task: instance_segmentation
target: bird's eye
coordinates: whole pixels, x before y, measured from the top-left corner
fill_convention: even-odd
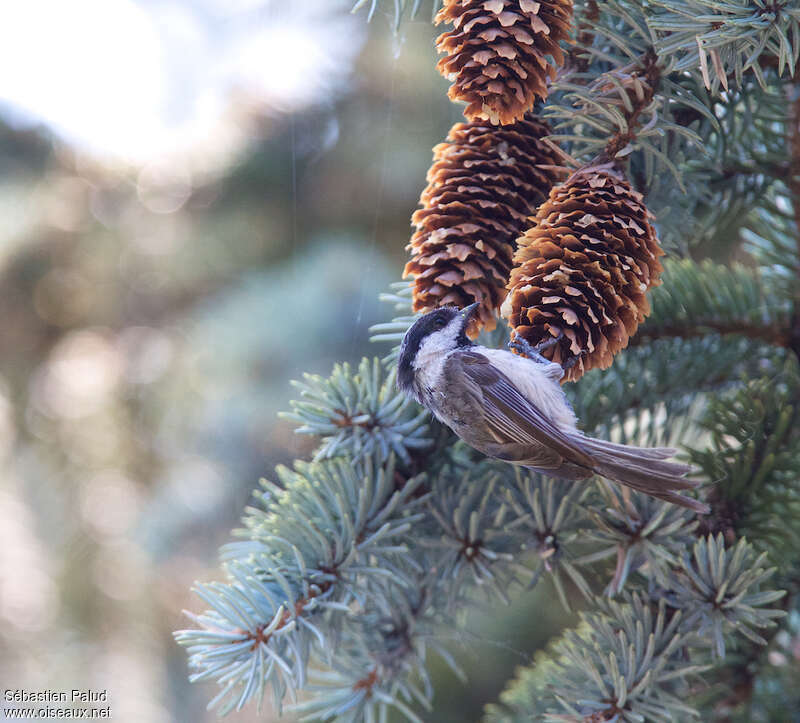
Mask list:
[[[435,327],[439,329],[443,328],[445,327],[447,323],[445,319],[441,317],[440,317],[436,319],[435,323]]]

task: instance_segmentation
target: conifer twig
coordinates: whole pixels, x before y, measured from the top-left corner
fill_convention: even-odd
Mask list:
[[[660,80],[661,72],[658,57],[650,47],[642,56],[638,65],[632,70],[630,66],[620,70],[614,74],[622,76],[624,85],[630,83],[631,87],[627,87],[627,93],[631,106],[624,109],[624,116],[627,127],[625,131],[621,129],[614,133],[605,148],[605,155],[611,160],[629,144],[636,139],[641,114],[646,110],[653,100]]]
[[[669,325],[659,326],[656,331],[651,332],[646,328],[639,334],[631,338],[630,347],[645,344],[655,339],[668,338],[695,338],[704,336],[710,332],[726,335],[740,335],[751,339],[764,341],[774,345],[798,351],[793,347],[795,330],[791,328],[778,326],[768,326],[752,323],[735,323],[719,322],[710,320],[703,323],[702,327],[690,329],[680,325],[671,326]]]
[[[788,85],[787,92],[790,98],[790,115],[789,119],[790,131],[789,142],[790,168],[788,176],[788,185],[791,198],[795,224],[795,241],[797,252],[797,257],[800,258],[800,79]],[[789,346],[800,360],[800,269],[796,269],[794,304],[794,310],[790,335]]]

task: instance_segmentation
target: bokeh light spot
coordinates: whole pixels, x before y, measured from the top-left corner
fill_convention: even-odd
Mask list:
[[[49,416],[76,419],[87,416],[100,409],[108,400],[119,380],[122,370],[122,361],[116,348],[100,333],[89,329],[68,333],[56,346],[34,382],[34,395],[39,409]]]

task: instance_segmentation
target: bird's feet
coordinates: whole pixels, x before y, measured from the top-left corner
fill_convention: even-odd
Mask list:
[[[562,364],[562,367],[565,372],[568,371],[577,364],[577,363],[585,353],[585,351],[581,351],[581,353],[576,356],[572,357]]]
[[[564,337],[564,333],[560,332],[557,336],[546,340],[535,346],[532,345],[522,337],[517,335],[514,340],[508,343],[508,348],[517,351],[521,354],[539,363],[548,364],[555,364],[543,356],[542,352],[550,348],[556,344]],[[560,365],[564,373],[573,368],[586,353],[584,349],[577,355],[571,357],[566,361]]]
[[[513,340],[508,343],[508,348],[514,350],[527,357],[541,363],[550,364],[551,362],[542,356],[542,352],[550,348],[559,342],[564,335],[561,331],[558,336],[549,339],[542,342],[534,347],[529,342],[518,334]]]

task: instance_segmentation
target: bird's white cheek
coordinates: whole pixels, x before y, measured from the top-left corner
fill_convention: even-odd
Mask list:
[[[445,336],[441,332],[430,336],[424,340],[419,349],[413,363],[417,381],[421,387],[436,388],[436,383],[441,375],[449,350],[446,346]]]

